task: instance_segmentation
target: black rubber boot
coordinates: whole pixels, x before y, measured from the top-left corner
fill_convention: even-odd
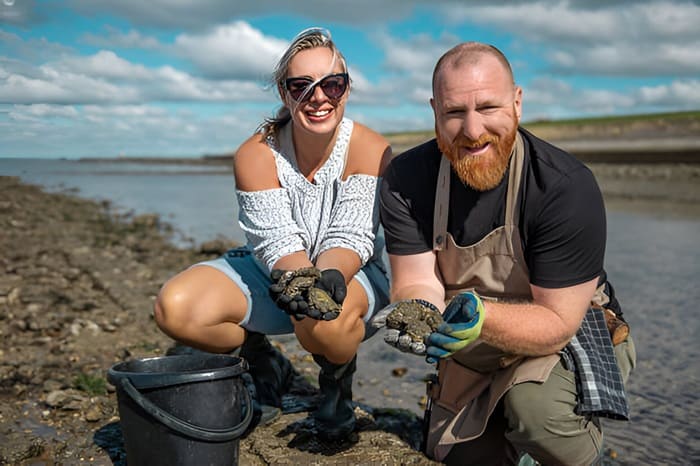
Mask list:
[[[352,401],[352,383],[353,375],[356,369],[356,355],[350,362],[343,364],[334,364],[321,355],[313,355],[314,360],[320,366],[319,381],[319,386],[322,398],[319,406],[313,414],[317,427],[318,434],[323,440],[334,441],[345,439],[353,431],[355,424],[355,416]]]
[[[264,334],[248,331],[246,340],[240,349],[239,356],[243,358],[248,362],[250,375],[252,376],[256,391],[256,400],[259,404],[282,408],[282,396],[286,393],[295,377],[296,373],[290,361],[273,346]]]

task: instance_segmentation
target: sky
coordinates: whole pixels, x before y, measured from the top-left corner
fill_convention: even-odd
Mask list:
[[[435,62],[446,51],[460,42],[475,40],[496,45],[510,60],[517,84],[523,88],[523,121],[693,110],[700,110],[700,1],[679,0],[593,1],[559,0],[464,1],[452,0],[68,0],[62,1],[0,0],[0,157],[35,157],[58,158],[137,156],[194,157],[232,152],[280,105],[273,87],[269,85],[269,75],[286,46],[299,31],[312,26],[327,27],[347,60],[353,85],[345,115],[383,133],[432,129],[431,76]]]

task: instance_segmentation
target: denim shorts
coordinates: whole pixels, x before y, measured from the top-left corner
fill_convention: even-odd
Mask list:
[[[224,255],[216,259],[198,263],[192,266],[210,266],[224,273],[243,291],[247,300],[247,310],[244,320],[239,324],[245,329],[270,335],[294,334],[294,327],[289,316],[273,302],[268,293],[268,288],[272,283],[265,265],[258,261],[247,246],[227,251]],[[354,277],[361,284],[367,295],[369,306],[368,311],[364,317],[365,325],[365,339],[374,334],[377,330],[369,324],[375,314],[389,304],[389,281],[387,277],[386,269],[380,258],[373,259],[362,267]]]

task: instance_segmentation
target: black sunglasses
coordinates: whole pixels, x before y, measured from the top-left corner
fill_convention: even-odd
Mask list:
[[[319,86],[325,95],[330,99],[338,99],[343,96],[347,89],[349,78],[348,73],[339,73],[326,76],[315,82],[312,79],[304,77],[297,77],[287,78],[284,82],[284,87],[295,101],[306,101],[312,96],[317,86]]]

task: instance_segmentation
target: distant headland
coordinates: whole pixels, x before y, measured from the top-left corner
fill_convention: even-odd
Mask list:
[[[695,111],[558,120],[540,120],[522,123],[523,127],[534,134],[570,152],[586,163],[700,163],[700,110]],[[159,157],[155,156],[135,157],[126,156],[101,158],[82,158],[78,161],[180,164],[204,164],[219,165],[232,163],[233,148],[230,153],[214,154],[205,154],[198,157]],[[395,132],[383,134],[391,143],[394,154],[399,154],[410,148],[434,137],[434,130]]]

